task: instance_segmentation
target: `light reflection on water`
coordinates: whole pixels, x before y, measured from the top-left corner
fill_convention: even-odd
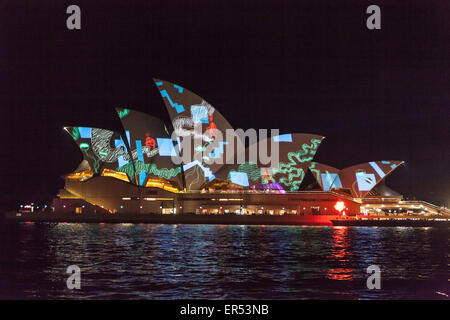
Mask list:
[[[174,225],[110,224],[59,224],[55,225],[24,224],[5,227],[0,239],[0,298],[46,298],[143,299],[314,299],[405,299],[416,298],[447,299],[442,293],[449,295],[449,229],[411,228],[268,226]],[[366,285],[366,267],[374,264],[381,267],[381,290],[367,290]],[[81,290],[66,289],[66,267],[74,264],[81,268]]]

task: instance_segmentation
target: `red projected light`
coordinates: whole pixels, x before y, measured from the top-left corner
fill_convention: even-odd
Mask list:
[[[343,201],[337,201],[335,205],[334,206],[335,209],[340,213],[345,209],[346,209],[345,205]]]

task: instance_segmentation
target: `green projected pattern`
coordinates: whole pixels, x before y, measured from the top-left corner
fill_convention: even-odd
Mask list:
[[[76,141],[79,139],[80,135],[80,133],[78,127],[74,127],[70,133],[73,139]],[[81,144],[80,147],[81,149]]]
[[[246,162],[244,163],[239,165],[238,170],[240,172],[245,172],[250,180],[256,182],[260,180],[261,178],[261,170],[258,166],[257,164],[250,162]]]
[[[123,109],[118,111],[117,112],[120,119],[121,117],[121,119],[128,115],[129,113],[130,115],[130,109]]]
[[[100,173],[99,172],[100,164],[100,160],[89,153],[89,145],[86,143],[81,143],[80,146],[80,148],[84,154],[86,158],[92,159],[91,160],[93,164],[94,164],[92,168],[93,172],[96,174]],[[90,162],[89,159],[88,162]]]
[[[266,168],[252,162],[246,162],[239,165],[236,171],[244,173],[247,175],[249,184],[252,185],[278,183],[282,186],[284,190],[291,191],[299,190],[301,184],[306,174],[306,171],[314,157],[322,140],[314,138],[309,138],[307,143],[300,144],[301,148],[299,150],[288,152],[282,156],[279,157],[285,161],[280,161],[277,168]],[[227,179],[232,182],[230,175],[235,170],[228,171]]]
[[[286,163],[280,162],[279,165],[278,170],[276,170],[276,175],[278,178],[281,174],[283,176],[279,179],[279,183],[288,190],[293,191],[299,190],[300,185],[305,175],[306,167],[304,167],[304,163],[311,162],[322,140],[316,139],[312,139],[310,144],[304,143],[301,149],[295,152],[289,152],[287,156],[290,162]]]
[[[65,127],[79,147],[94,174],[100,174],[104,168],[126,173],[131,183],[144,187],[151,176],[174,181],[177,186],[191,190],[200,190],[206,183],[215,179],[227,180],[241,186],[250,188],[259,185],[277,184],[277,190],[298,191],[309,167],[322,189],[339,188],[351,190],[353,197],[363,197],[380,181],[400,165],[403,161],[372,161],[341,170],[312,161],[324,136],[312,134],[296,133],[274,136],[266,151],[271,151],[273,141],[279,143],[275,152],[279,152],[279,164],[262,165],[263,161],[247,162],[240,164],[208,163],[213,159],[218,159],[226,154],[227,158],[236,155],[230,154],[244,149],[244,143],[237,138],[235,149],[229,152],[224,146],[226,142],[222,141],[210,152],[205,152],[216,139],[216,130],[224,133],[233,126],[211,105],[199,96],[180,86],[166,81],[154,79],[169,114],[176,136],[183,139],[202,140],[201,146],[192,145],[190,150],[192,161],[181,166],[173,163],[171,158],[182,146],[176,144],[162,121],[145,113],[125,108],[116,108],[124,130],[123,134],[103,129],[87,127]],[[194,130],[196,125],[201,125],[201,131]],[[257,141],[260,146],[267,141]],[[248,147],[244,154],[250,153]]]
[[[320,178],[320,169],[316,168],[318,169],[314,168],[316,167],[316,163],[314,162],[312,162],[309,168],[310,170],[311,171],[318,182],[321,183]]]
[[[171,168],[172,169],[164,168],[158,168],[156,164],[152,163],[146,164],[139,160],[134,160],[134,164],[136,169],[136,172],[140,172],[144,171],[155,176],[169,180],[174,177],[181,173],[181,167]],[[134,169],[132,164],[130,163],[116,169],[117,171],[124,172],[130,176],[134,175]]]
[[[93,171],[94,174],[100,174],[103,169],[113,169],[118,166],[121,166],[129,161],[130,157],[124,144],[120,143],[120,134],[114,132],[109,130],[96,128],[84,127],[64,127],[79,147],[83,154],[83,158],[88,161],[90,167]]]
[[[153,177],[163,178],[169,180],[173,180],[178,186],[182,186],[181,168],[172,162],[171,156],[174,151],[172,141],[164,122],[157,118],[140,111],[130,109],[116,108],[116,112],[119,117],[124,129],[125,136],[123,140],[127,142],[130,150],[132,160],[135,167],[135,176],[134,183],[141,186],[146,185],[147,180]],[[132,168],[126,168],[127,172]]]

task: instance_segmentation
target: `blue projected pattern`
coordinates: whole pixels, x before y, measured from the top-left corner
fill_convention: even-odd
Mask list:
[[[172,140],[168,138],[157,138],[157,142],[160,156],[176,156],[176,154],[174,146]]]
[[[121,122],[126,134],[123,135],[123,140],[130,150],[128,159],[129,163],[125,167],[120,169],[121,172],[125,172],[133,178],[132,182],[137,185],[145,186],[149,180],[155,177],[161,178],[169,180],[178,186],[182,186],[181,168],[172,162],[170,156],[178,154],[172,150],[173,146],[166,127],[163,122],[159,119],[142,112],[130,109],[116,108],[116,112],[119,116]],[[119,139],[118,144],[124,144]],[[157,147],[159,143],[161,150]],[[160,150],[163,156],[160,157]]]
[[[371,165],[371,166],[377,173],[380,177],[381,178],[382,178],[386,175],[385,174],[381,168],[375,163],[377,162],[372,162],[374,161],[368,163]]]
[[[183,87],[182,87],[178,85],[174,84],[174,88],[176,88],[180,94],[183,93]]]
[[[219,147],[215,147],[212,153],[209,154],[209,157],[214,158],[220,158],[221,156],[224,152],[224,145],[229,143],[227,142],[219,142],[220,146]]]
[[[240,186],[248,187],[249,185],[248,177],[246,173],[242,172],[230,171],[230,181],[235,184],[242,185]]]
[[[328,191],[332,188],[342,188],[342,184],[340,180],[339,175],[335,173],[322,173],[321,176],[323,188],[323,190]]]
[[[166,90],[162,90],[160,93],[163,98],[167,98],[167,99],[169,103],[177,112],[177,113],[181,113],[185,111],[185,109],[183,105],[177,103],[172,101],[172,100],[168,94]]]
[[[130,154],[129,154],[126,146],[119,133],[104,129],[88,127],[65,127],[64,129],[70,134],[80,149],[83,155],[83,159],[88,162],[89,167],[94,175],[101,175],[104,169],[113,170],[117,170],[117,168],[122,168],[130,163]],[[130,172],[128,176],[129,181],[135,174]]]
[[[114,141],[116,149],[117,148],[122,147],[126,150],[127,148],[121,136],[120,139],[115,139]],[[121,155],[121,156],[118,157],[118,166],[121,167],[127,164],[128,164],[129,161],[125,159],[125,157]]]
[[[144,184],[146,177],[147,174],[146,171],[141,171],[139,174],[139,185],[143,186],[142,185]]]
[[[143,153],[141,140],[135,140],[136,150],[137,148],[137,154],[138,160],[142,161],[143,163],[144,161],[144,157]]]
[[[194,161],[184,165],[183,168],[183,169],[185,172],[194,167],[197,166],[202,170],[205,177],[207,177],[209,181],[213,180],[215,177],[215,176],[210,169],[206,167],[197,160]]]
[[[170,139],[167,129],[162,121],[149,115],[128,109],[115,108],[125,131],[125,136],[108,130],[86,127],[72,127],[66,128],[78,145],[94,174],[102,174],[103,169],[113,170],[126,173],[130,182],[136,185],[145,185],[148,178],[154,176],[164,179],[174,179],[178,186],[190,190],[200,190],[206,186],[205,181],[214,179],[227,180],[235,184],[246,187],[278,184],[282,188],[291,191],[298,190],[308,168],[314,175],[319,185],[326,191],[338,188],[347,189],[355,198],[362,198],[383,179],[404,162],[402,161],[373,161],[360,164],[340,170],[329,166],[311,162],[323,137],[314,135],[292,133],[272,136],[273,142],[280,143],[280,157],[279,166],[271,169],[262,167],[258,164],[248,162],[237,165],[224,164],[220,161],[209,161],[213,159],[219,159],[225,154],[225,142],[216,140],[215,131],[224,133],[233,126],[211,105],[202,98],[181,86],[164,81],[154,79],[165,104],[173,125],[178,144]],[[192,147],[196,160],[182,166],[173,163],[169,157],[176,157],[181,151],[180,137],[187,139],[201,138],[203,144]],[[233,152],[244,149],[244,143],[238,139],[235,143],[243,148],[234,148]],[[194,127],[201,127],[201,132],[195,132]],[[226,152],[228,158],[236,155]]]
[[[277,142],[292,142],[292,135],[290,134],[282,134],[284,135],[274,136],[273,139],[276,143]]]
[[[204,99],[186,88],[176,84],[158,79],[154,79],[157,87],[163,99],[173,126],[175,135],[184,139],[202,139],[202,145],[191,145],[191,149],[192,159],[198,159],[202,167],[196,165],[188,172],[184,172],[184,179],[183,183],[187,190],[199,190],[207,184],[208,177],[216,174],[224,165],[223,161],[214,161],[222,158],[225,153],[222,145],[218,142],[213,144],[218,138],[219,133],[225,134],[227,129],[232,129],[230,123],[210,104]],[[244,149],[243,143],[240,138],[234,142],[240,148]],[[228,170],[222,174],[227,177],[231,166],[228,166]],[[206,174],[204,168],[208,169]]]
[[[208,110],[206,106],[204,105],[192,105],[191,108],[192,119],[194,123],[209,123],[208,114]]]
[[[370,173],[370,174],[358,172],[356,174],[356,178],[358,186],[358,189],[361,191],[370,191],[376,184],[376,182],[375,175]]]
[[[309,168],[314,174],[317,180],[321,185],[323,190],[331,190],[334,188],[341,188],[349,190],[354,198],[363,198],[382,180],[386,178],[390,173],[400,165],[404,161],[384,161],[373,161],[359,164],[340,170],[323,164],[315,163]],[[331,173],[338,174],[337,178],[333,181],[335,175],[326,176],[325,173]]]
[[[80,137],[83,138],[85,138],[90,139],[92,135],[91,136],[92,128],[88,127],[78,127],[80,133]]]

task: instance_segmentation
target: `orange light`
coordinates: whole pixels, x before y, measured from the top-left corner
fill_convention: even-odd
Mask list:
[[[102,176],[112,177],[123,181],[129,182],[129,179],[126,173],[122,172],[119,172],[114,170],[104,169],[102,172]]]
[[[153,179],[149,179],[146,184],[146,187],[154,187],[163,189],[173,193],[178,193],[179,191],[179,190],[170,184],[170,182],[163,179],[157,178]]]
[[[345,208],[346,208],[344,202],[342,201],[337,201],[334,207],[340,214]]]
[[[71,179],[83,181],[93,176],[93,171],[90,169],[79,172],[77,172],[69,174],[65,177],[68,179]]]

